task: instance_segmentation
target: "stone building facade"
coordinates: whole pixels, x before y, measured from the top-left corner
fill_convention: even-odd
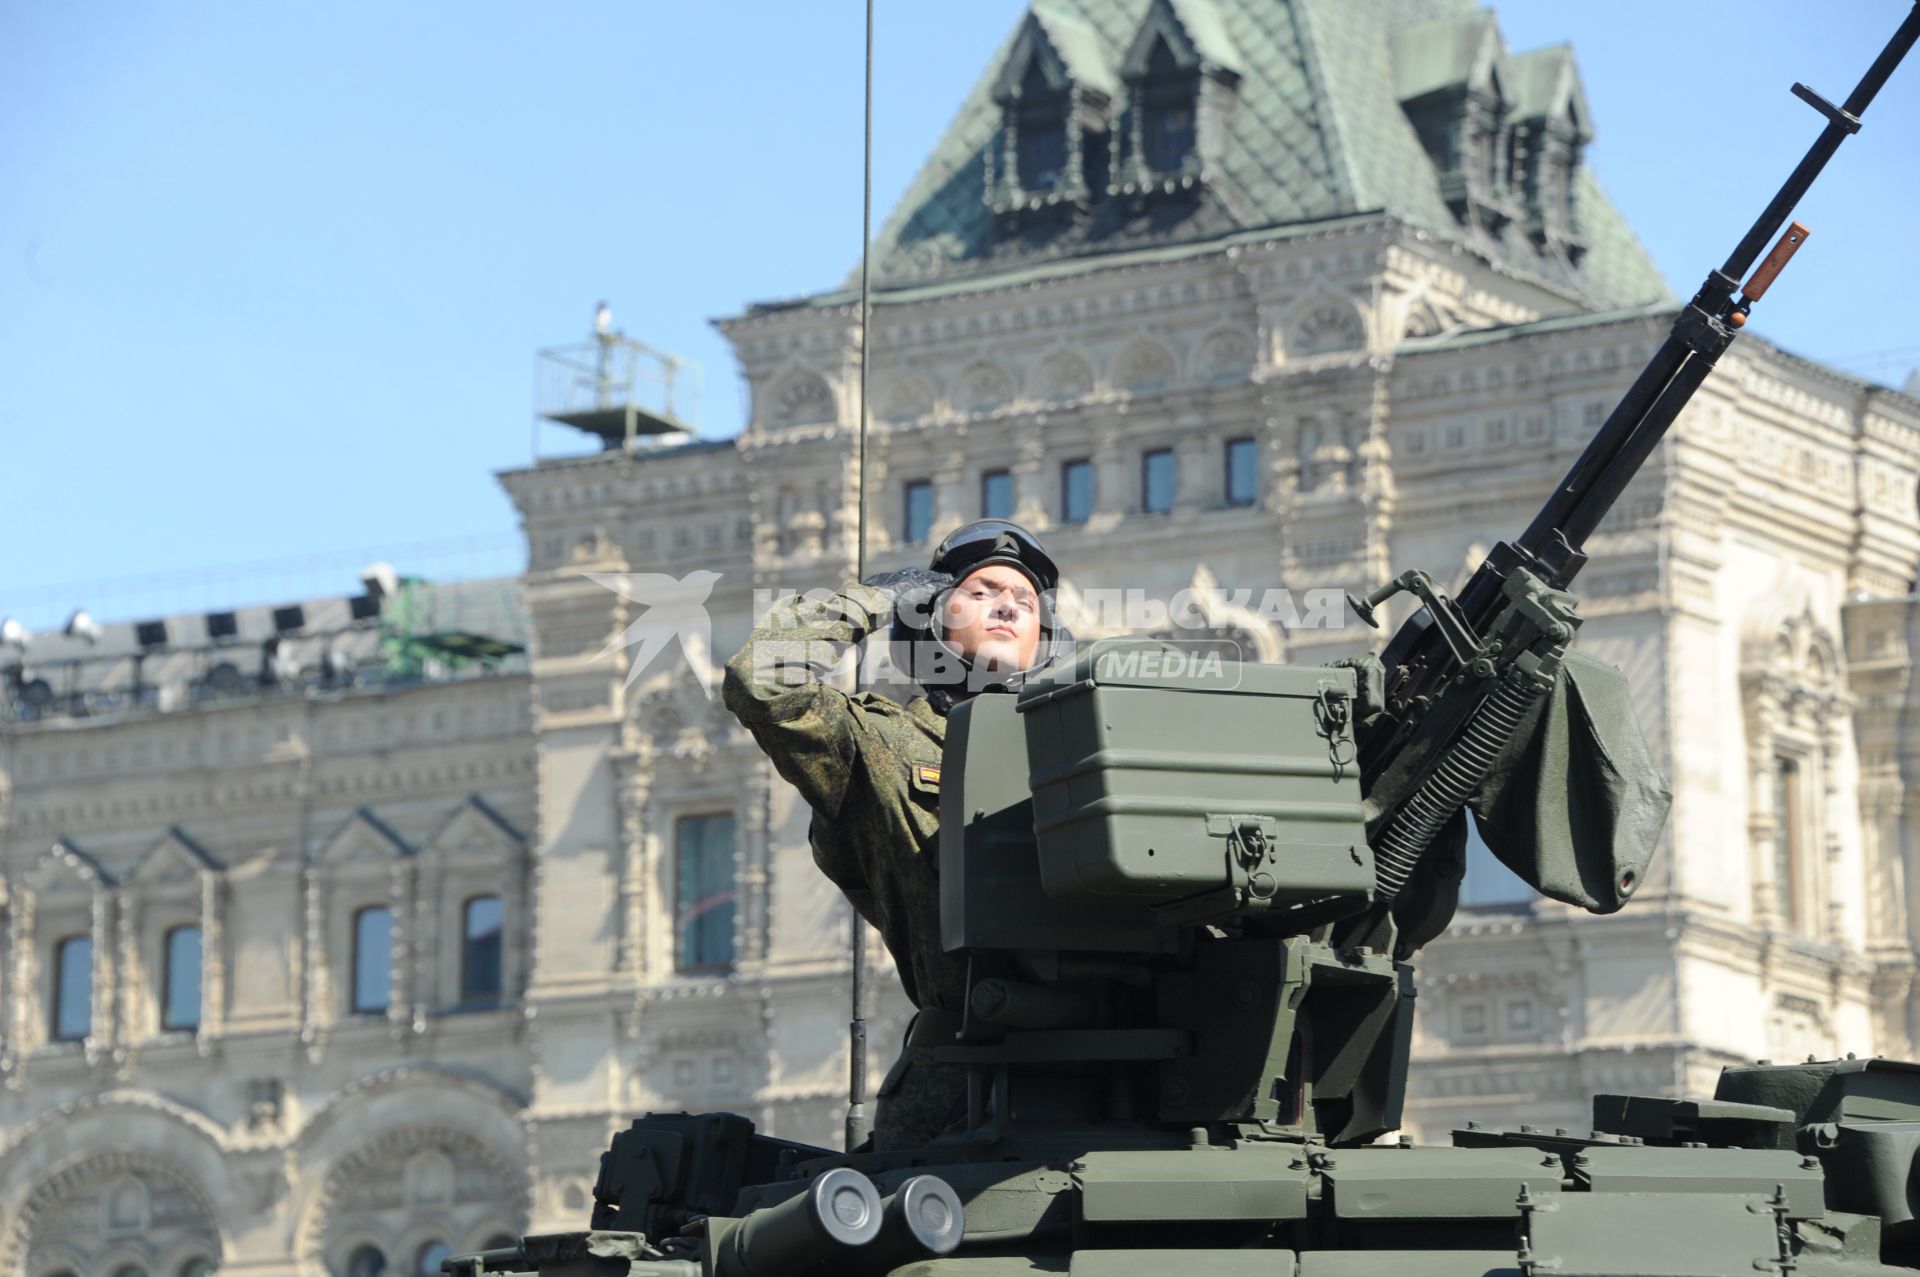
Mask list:
[[[527,657],[389,678],[368,628],[309,607],[306,631],[358,635],[359,664],[284,677],[216,696],[200,617],[173,623],[181,668],[133,667],[152,695],[61,702],[63,669],[82,658],[124,687],[138,632],[28,643],[9,686],[49,691],[0,732],[0,866],[6,933],[0,993],[0,1268],[25,1277],[398,1272],[505,1233],[579,1225],[607,1134],[648,1108],[731,1107],[782,1136],[836,1145],[844,1086],[848,910],[810,864],[804,808],[719,706],[711,675],[773,594],[837,584],[866,567],[907,565],[963,520],[1003,513],[1037,528],[1064,568],[1063,605],[1084,635],[1118,628],[1114,597],[1192,598],[1206,626],[1264,661],[1321,662],[1373,640],[1337,614],[1271,608],[1263,591],[1368,588],[1408,565],[1457,583],[1491,541],[1522,526],[1664,334],[1673,300],[1579,159],[1593,128],[1569,52],[1510,53],[1488,13],[1454,0],[1047,0],[1012,33],[876,243],[868,464],[857,467],[860,307],[843,289],[724,320],[752,397],[740,437],[550,460],[502,475],[528,540],[513,616],[468,628],[524,631]],[[1492,862],[1475,863],[1460,916],[1424,954],[1411,1130],[1432,1139],[1463,1119],[1575,1126],[1593,1090],[1708,1091],[1721,1064],[1762,1057],[1916,1050],[1915,679],[1920,404],[1746,338],[1736,346],[1588,548],[1581,646],[1625,670],[1676,803],[1653,874],[1624,912],[1601,919],[1523,896]],[[648,600],[699,603],[711,628],[678,628],[648,662]],[[876,1069],[899,1041],[907,1008],[883,989],[871,1035]],[[275,630],[265,611],[238,618],[246,642]]]

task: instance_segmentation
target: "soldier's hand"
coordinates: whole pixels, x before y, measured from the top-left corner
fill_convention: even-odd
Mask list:
[[[885,593],[893,610],[911,623],[923,629],[936,599],[954,584],[954,578],[949,574],[923,568],[909,568],[869,576],[861,584]]]

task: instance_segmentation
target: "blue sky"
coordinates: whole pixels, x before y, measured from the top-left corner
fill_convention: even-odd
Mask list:
[[[108,7],[27,3],[0,9],[0,611],[46,627],[79,603],[112,618],[345,590],[376,554],[433,577],[516,570],[515,519],[491,472],[529,461],[533,351],[584,336],[595,300],[608,298],[624,330],[702,365],[704,431],[731,435],[742,417],[738,373],[709,320],[758,301],[835,286],[859,255],[862,10],[860,0],[513,4],[121,3]],[[1907,10],[1906,0],[1847,0],[1816,16],[1786,0],[1509,1],[1498,10],[1514,49],[1573,39],[1600,132],[1588,158],[1679,292],[1717,264],[1816,131],[1817,117],[1786,92],[1796,77],[1839,99]],[[1920,58],[1903,69],[1802,211],[1814,238],[1755,319],[1755,330],[1792,349],[1898,382],[1920,361],[1920,258],[1910,210],[1920,203]],[[878,0],[876,226],[1025,6],[1015,0]]]

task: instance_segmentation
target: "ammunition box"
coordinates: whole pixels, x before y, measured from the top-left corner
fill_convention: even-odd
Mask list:
[[[1149,904],[1170,923],[1344,901],[1359,903],[1371,892],[1375,872],[1366,840],[1353,734],[1354,674],[1346,669],[1252,664],[1149,640],[1096,643],[1053,678],[1026,687],[1020,697],[1042,886],[1056,901]]]

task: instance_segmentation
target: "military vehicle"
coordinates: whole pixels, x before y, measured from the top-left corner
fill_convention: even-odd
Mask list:
[[[1681,312],[1667,340],[1524,534],[1495,548],[1455,598],[1416,570],[1351,603],[1364,621],[1403,592],[1419,605],[1378,656],[1317,668],[1168,659],[1174,648],[1144,638],[1097,644],[1011,695],[980,695],[951,712],[941,802],[941,938],[970,962],[966,1010],[934,1058],[967,1073],[966,1116],[924,1148],[843,1154],[763,1136],[738,1115],[648,1115],[606,1150],[588,1228],[448,1261],[453,1272],[536,1271],[548,1277],[781,1277],[809,1273],[987,1277],[1033,1274],[1543,1275],[1873,1273],[1920,1268],[1920,1065],[1876,1059],[1726,1069],[1712,1099],[1598,1095],[1590,1133],[1460,1129],[1446,1148],[1379,1143],[1400,1124],[1413,1016],[1412,954],[1443,928],[1457,903],[1469,807],[1493,852],[1543,894],[1602,913],[1621,908],[1644,877],[1669,801],[1615,671],[1572,652],[1581,548],[1807,233],[1790,211],[1920,33],[1919,4],[1844,105],[1795,87],[1829,124],[1742,244]]]

